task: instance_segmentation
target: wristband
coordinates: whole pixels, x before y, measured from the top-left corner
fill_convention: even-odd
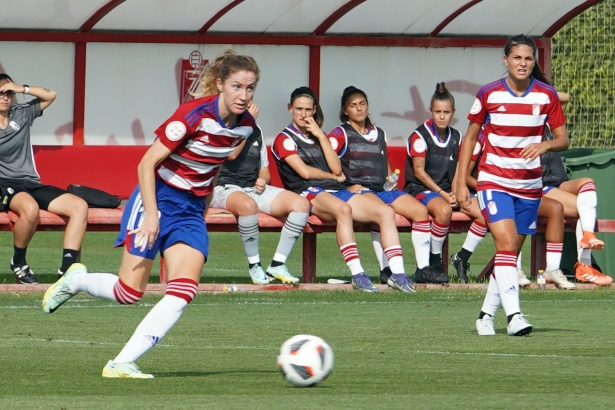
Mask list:
[[[24,88],[23,94],[29,94],[30,88],[29,86],[24,84],[23,86]]]

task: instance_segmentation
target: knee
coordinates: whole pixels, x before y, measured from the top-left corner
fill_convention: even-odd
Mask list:
[[[22,220],[27,221],[30,223],[37,223],[39,215],[39,207],[37,203],[33,201],[29,201],[19,207],[16,211],[20,219],[24,219]]]
[[[246,200],[236,203],[232,212],[239,216],[246,216],[253,215],[259,213],[259,209],[255,201],[251,198],[246,196]]]
[[[414,213],[415,217],[414,221],[423,221],[428,219],[429,217],[428,211],[426,207],[421,204],[421,206],[417,208],[415,212]]]
[[[385,205],[383,205],[379,207],[378,212],[378,217],[379,221],[377,222],[388,222],[395,221],[395,212],[392,207]]]
[[[339,222],[346,222],[352,224],[353,217],[352,213],[352,209],[349,204],[345,203],[343,203],[343,205],[339,207],[336,211],[336,220]]]
[[[81,199],[82,198],[78,198],[71,203],[72,212],[71,213],[70,218],[75,218],[83,221],[87,221],[88,215],[88,205],[85,200]]]
[[[433,216],[435,220],[442,224],[446,224],[451,222],[450,221],[452,217],[452,209],[451,207],[447,205],[448,206],[443,206],[439,207],[435,210],[434,211]]]
[[[309,213],[310,209],[310,205],[307,199],[303,197],[299,196],[297,196],[297,197],[292,204],[292,210],[295,212]]]

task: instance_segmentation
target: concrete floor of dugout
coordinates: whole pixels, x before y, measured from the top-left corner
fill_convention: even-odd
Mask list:
[[[353,289],[351,284],[306,284],[301,283],[299,284],[275,284],[263,285],[241,284],[199,284],[198,289],[199,292],[221,293],[229,293],[228,287],[232,286],[237,289],[230,291],[231,292],[267,292],[300,290],[304,291],[341,290],[348,291]],[[477,283],[473,284],[415,284],[416,291],[425,290],[448,289],[452,290],[475,289],[487,289],[487,283]],[[36,291],[40,292],[45,291],[52,285],[50,284],[26,285],[22,284],[0,284],[0,292],[32,292]],[[146,288],[146,293],[163,293],[166,288],[166,284],[148,284]],[[597,285],[586,283],[575,283],[577,289],[595,289]],[[394,291],[386,285],[379,285],[375,285],[379,291]],[[554,284],[547,284],[547,290],[558,290]],[[533,288],[537,288],[538,284],[532,284],[521,289]],[[615,283],[606,286],[613,288]]]

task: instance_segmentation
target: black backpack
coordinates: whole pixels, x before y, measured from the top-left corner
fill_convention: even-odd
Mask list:
[[[115,208],[119,207],[121,203],[121,199],[117,196],[98,189],[75,184],[70,184],[67,189],[68,192],[85,200],[90,208]]]

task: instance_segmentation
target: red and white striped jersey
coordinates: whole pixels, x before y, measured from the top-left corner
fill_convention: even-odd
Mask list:
[[[507,192],[515,196],[526,198],[540,198],[542,186],[540,157],[530,161],[520,157],[521,150],[531,144],[541,142],[546,122],[554,129],[564,125],[565,119],[556,90],[547,84],[533,79],[527,91],[518,97],[508,86],[504,78],[483,86],[479,91],[468,116],[469,120],[484,127],[485,139],[485,151],[478,165],[478,174],[477,191],[492,189]]]
[[[213,191],[212,183],[219,167],[242,141],[250,136],[256,127],[255,121],[248,111],[242,114],[237,124],[232,127],[226,127],[218,112],[218,96],[213,95],[190,101],[181,105],[170,118],[165,121],[155,132],[161,142],[173,152],[156,167],[156,176],[170,185],[179,189],[189,191],[197,196],[207,196]]]

